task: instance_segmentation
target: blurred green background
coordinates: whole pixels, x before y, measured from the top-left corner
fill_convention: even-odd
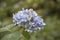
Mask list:
[[[0,0],[0,40],[60,40],[60,0]],[[45,25],[44,29],[37,31],[38,32],[29,33],[25,31],[24,30],[24,29],[17,26],[14,26],[13,21],[12,23],[13,18],[12,20],[12,15],[13,13],[17,13],[19,11],[23,9],[21,8],[26,8],[24,9],[28,8],[27,9],[31,8],[35,10],[38,14],[38,15],[42,16],[42,19],[43,17],[45,24],[46,22],[46,27]]]

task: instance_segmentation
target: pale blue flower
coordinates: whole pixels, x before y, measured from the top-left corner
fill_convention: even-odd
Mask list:
[[[38,17],[37,13],[32,9],[27,10],[29,9],[24,10],[24,8],[22,11],[18,11],[18,13],[14,14],[13,15],[13,21],[14,23],[19,25],[25,28],[25,31],[30,32],[36,31],[42,29],[45,24],[43,21],[43,20],[39,15]]]

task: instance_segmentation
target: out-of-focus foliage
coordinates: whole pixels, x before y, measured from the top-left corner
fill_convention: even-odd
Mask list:
[[[60,0],[0,0],[0,40],[60,40]],[[29,33],[23,30],[25,29],[18,26],[15,26],[12,21],[12,14],[17,12],[21,10],[23,8],[29,8],[27,9],[32,8],[41,16],[43,17],[41,18],[44,18],[46,25],[44,29],[36,32],[30,33]]]

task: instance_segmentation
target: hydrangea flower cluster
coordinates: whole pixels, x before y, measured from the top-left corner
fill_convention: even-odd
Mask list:
[[[33,9],[22,9],[22,11],[18,11],[18,13],[14,14],[13,15],[13,22],[16,24],[25,28],[25,31],[31,32],[39,30],[45,27],[42,27],[46,24],[44,23],[42,18],[39,16],[37,14]]]

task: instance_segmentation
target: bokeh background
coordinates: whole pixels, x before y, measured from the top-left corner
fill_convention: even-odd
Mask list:
[[[60,0],[0,0],[0,40],[60,40]],[[12,15],[13,13],[17,13],[19,11],[23,9],[21,8],[23,8],[27,9],[25,8],[30,9],[30,8],[34,9],[38,14],[38,15],[42,16],[42,19],[43,17],[45,24],[46,22],[46,26],[43,27],[45,28],[36,32],[30,33],[29,33],[25,31],[24,32],[24,28],[21,28],[17,26],[14,26],[12,20],[13,22]]]

